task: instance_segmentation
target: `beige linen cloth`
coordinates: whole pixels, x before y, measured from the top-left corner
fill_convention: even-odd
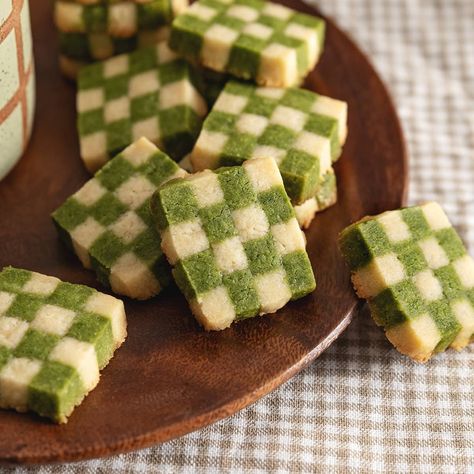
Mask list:
[[[317,360],[293,379],[258,402],[230,418],[181,438],[150,449],[102,460],[41,468],[40,473],[65,472],[143,472],[222,473],[229,472],[416,473],[474,473],[474,345],[460,353],[449,351],[436,357],[426,365],[417,365],[394,351],[365,310],[353,322],[345,333]],[[313,0],[317,5],[353,37],[373,62],[393,95],[406,136],[411,161],[410,202],[435,199],[443,205],[474,255],[474,0]]]

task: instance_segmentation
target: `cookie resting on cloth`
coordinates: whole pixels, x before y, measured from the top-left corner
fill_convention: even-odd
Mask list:
[[[375,217],[368,217],[348,227],[340,234],[340,246],[352,272],[352,281],[359,296],[368,300],[369,306],[375,322],[384,327],[386,336],[400,352],[422,362],[428,360],[434,352],[444,351],[448,346],[460,350],[470,342],[474,333],[474,260],[468,255],[465,247],[440,206],[436,203],[431,202],[420,206],[387,212]]]
[[[20,412],[31,411],[60,423],[65,423],[74,409],[99,382],[100,372],[109,362],[126,337],[126,320],[123,302],[113,297],[87,287],[63,282],[56,278],[24,270],[7,267],[0,274],[0,407],[13,408]]]
[[[311,264],[305,249],[305,239],[296,219],[293,208],[285,191],[279,171],[272,157],[246,161],[243,165],[212,171],[208,170],[170,182],[161,187],[152,199],[152,208],[162,239],[162,248],[172,266],[175,280],[187,299],[196,318],[208,330],[220,330],[230,326],[233,321],[258,315],[275,312],[291,300],[301,298],[315,289],[315,282]]]

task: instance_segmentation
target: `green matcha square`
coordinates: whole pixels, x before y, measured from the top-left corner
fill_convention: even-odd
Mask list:
[[[230,74],[234,74],[246,79],[249,79],[256,76],[258,73],[261,52],[265,46],[265,41],[244,34],[239,37],[235,43],[235,48],[232,49],[230,59],[229,57],[228,71]]]
[[[465,255],[466,249],[462,241],[456,231],[452,228],[446,228],[438,231],[435,234],[438,242],[445,252],[448,257],[450,261],[454,261],[461,257]]]
[[[439,300],[441,301],[435,301],[429,304],[429,311],[442,336],[440,341],[434,350],[437,352],[441,352],[445,350],[449,347],[463,326],[457,321],[457,320],[451,309],[451,308],[447,301]]]
[[[368,264],[373,258],[387,253],[390,249],[390,243],[380,224],[375,220],[368,220],[355,225],[350,226],[343,231],[340,236],[340,246],[342,252],[349,264],[352,272]]]
[[[95,131],[103,129],[105,126],[102,109],[98,109],[94,110],[88,111],[79,116],[78,121],[78,127],[80,135],[88,135],[94,133]]]
[[[102,168],[100,173],[96,174],[96,179],[109,191],[114,191],[131,178],[135,173],[135,169],[133,165],[121,155],[117,155],[110,163],[110,165]],[[113,205],[113,207],[117,207],[117,205]]]
[[[185,182],[170,183],[162,188],[159,194],[159,199],[152,201],[155,208],[155,214],[159,212],[162,217],[158,222],[159,227],[163,229],[171,225],[189,220],[197,216],[197,202],[189,186]]]
[[[38,311],[44,304],[44,297],[36,296],[25,294],[17,294],[13,302],[7,311],[7,315],[14,317],[18,319],[23,320],[30,322],[34,319]]]
[[[67,335],[81,341],[90,343],[95,346],[99,368],[105,367],[113,355],[113,337],[111,325],[109,320],[99,315],[84,313],[77,317],[74,322]]]
[[[230,209],[226,204],[222,202],[199,210],[199,215],[204,230],[210,243],[220,242],[235,235],[236,232]]]
[[[295,140],[295,133],[291,130],[284,127],[280,125],[269,125],[265,130],[263,134],[258,138],[258,143],[261,145],[273,146],[279,149],[288,149]]]
[[[87,89],[91,89],[100,85],[102,81],[103,75],[103,64],[99,62],[90,65],[86,68],[83,69],[77,79],[78,87],[85,90]]]
[[[94,289],[84,286],[76,285],[65,282],[60,282],[49,298],[50,303],[66,308],[73,309],[81,305],[94,294]]]
[[[281,266],[281,260],[278,255],[273,242],[273,237],[270,236],[259,239],[251,240],[243,244],[249,263],[249,268],[252,274],[255,275],[263,273],[268,273],[276,269]]]
[[[14,351],[14,357],[23,357],[33,359],[46,360],[49,354],[59,340],[59,337],[54,335],[44,333],[30,328]]]
[[[117,154],[132,142],[132,133],[131,135],[132,120],[127,118],[114,122],[107,124],[105,128],[107,137],[107,149],[111,151],[109,152],[113,155]]]
[[[303,251],[298,251],[287,254],[283,258],[283,266],[284,266],[288,281],[292,294],[292,299],[298,299],[313,291],[316,286],[315,280],[310,262],[307,254]]]
[[[458,275],[452,265],[447,265],[432,271],[440,283],[443,291],[444,296],[449,299],[454,299],[458,296],[464,294],[463,288]]]
[[[242,208],[247,206],[254,202],[257,196],[245,172],[244,168],[240,167],[233,168],[223,168],[220,173],[218,169],[218,177],[220,186],[223,192],[226,205],[232,210]]]
[[[259,194],[259,201],[266,215],[270,225],[274,225],[283,222],[287,222],[293,215],[293,209],[286,193],[282,187],[276,187]]]
[[[57,219],[61,221],[62,227],[66,232],[71,230],[75,228],[80,224],[86,220],[88,216],[88,212],[87,208],[76,201],[71,200],[68,201],[56,211],[56,215]]]
[[[233,166],[242,164],[252,152],[257,142],[256,138],[248,134],[241,134],[237,135],[232,135],[227,142],[222,153],[220,164],[223,166]]]
[[[195,297],[216,287],[222,282],[222,278],[215,264],[211,251],[204,251],[179,262],[175,267],[173,271],[176,281],[178,285],[187,297]]]
[[[297,202],[303,202],[315,195],[317,193],[320,180],[319,161],[307,153],[291,149],[280,165],[280,170],[285,183],[285,187],[289,195],[297,196]]]
[[[423,313],[426,307],[416,287],[412,281],[406,280],[385,290],[370,300],[370,308],[375,321],[386,328],[396,325],[419,316]]]
[[[148,94],[132,99],[131,104],[131,118],[133,122],[146,119],[156,115],[156,111],[159,103],[159,95],[156,91],[152,93]]]
[[[206,129],[210,131],[221,132],[227,134],[231,134],[234,130],[236,121],[236,117],[235,115],[222,112],[218,111],[215,111],[211,114],[210,114],[206,120]]]
[[[314,93],[308,90],[295,88],[291,88],[286,90],[281,100],[281,104],[291,108],[299,110],[306,113],[310,114],[312,105],[314,101]]]
[[[66,365],[53,362],[46,362],[39,373],[33,380],[29,388],[28,399],[28,405],[30,409],[42,416],[47,417],[59,422],[63,422],[64,417],[68,417],[74,409],[75,405],[79,404],[84,393],[84,388],[78,373],[72,368]]]
[[[246,113],[253,114],[264,117],[270,118],[278,104],[278,102],[274,100],[264,97],[255,95],[250,98],[245,107],[243,111]],[[284,143],[281,143],[281,148],[284,148]],[[212,112],[214,113],[208,117],[210,117],[217,112]],[[272,144],[271,139],[268,143]],[[235,121],[235,116],[231,116],[234,117],[234,123]]]
[[[236,320],[252,317],[259,311],[260,305],[258,296],[253,286],[253,274],[248,270],[240,270],[223,276],[223,282],[236,309]]]
[[[128,95],[129,79],[128,73],[121,75],[109,78],[104,84],[104,92],[106,101],[110,101]],[[86,68],[84,72],[87,72]],[[99,130],[99,127],[95,128]]]
[[[120,200],[111,193],[107,193],[96,203],[89,209],[90,216],[94,218],[98,222],[104,226],[107,226],[114,222],[116,222],[118,218],[126,212],[127,208]]]

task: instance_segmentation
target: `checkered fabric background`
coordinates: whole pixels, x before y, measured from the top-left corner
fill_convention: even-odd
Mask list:
[[[325,353],[305,370],[268,396],[232,417],[200,431],[151,449],[103,460],[44,468],[40,472],[140,472],[148,469],[154,472],[213,473],[235,472],[414,473],[474,473],[474,400],[472,382],[474,374],[474,345],[460,353],[451,351],[438,355],[427,365],[417,365],[393,350],[365,310]],[[474,1],[468,0],[313,0],[353,36],[375,64],[393,94],[405,131],[411,159],[410,202],[433,199],[441,202],[473,254],[474,248]]]

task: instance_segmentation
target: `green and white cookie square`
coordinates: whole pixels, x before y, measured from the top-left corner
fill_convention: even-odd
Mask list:
[[[153,223],[149,207],[151,196],[159,186],[167,181],[187,174],[177,164],[146,139],[142,138],[127,148],[108,163],[90,180],[53,213],[53,219],[63,240],[72,248],[85,267],[94,269],[98,279],[116,293],[137,299],[147,299],[157,294],[168,284],[170,277],[168,266],[159,246],[159,236]]]
[[[202,130],[190,156],[191,161],[195,170],[212,169],[222,166],[239,165],[245,160],[262,157],[271,157],[276,160],[283,178],[287,192],[294,204],[301,204],[316,195],[327,173],[332,170],[331,163],[339,158],[347,131],[347,104],[303,89],[264,88],[231,80],[225,87],[204,122]]]
[[[123,302],[117,299],[87,287],[63,282],[56,278],[9,267],[0,272],[0,407],[13,408],[19,411],[31,410],[42,416],[48,417],[57,422],[64,423],[75,408],[99,382],[99,371],[107,365],[116,350],[126,338],[126,320]]]
[[[81,156],[89,170],[94,172],[109,159],[136,140],[143,136],[159,146],[174,159],[179,159],[190,151],[200,131],[202,120],[207,111],[207,105],[198,91],[198,80],[191,66],[171,52],[163,42],[153,47],[145,48],[84,67],[79,73],[77,103]]]
[[[215,71],[226,72],[243,79],[254,79],[259,85],[279,87],[295,86],[315,66],[323,48],[325,29],[325,24],[322,19],[297,12],[281,5],[259,0],[198,0],[173,21],[170,43],[172,48],[187,58]]]
[[[340,241],[341,249],[352,271],[352,279],[358,295],[368,300],[374,320],[385,328],[387,337],[402,352],[420,361],[426,361],[434,351],[441,351],[450,346],[460,350],[468,344],[474,333],[474,261],[468,254],[460,238],[451,225],[445,213],[437,203],[431,202],[420,206],[387,212],[375,217],[366,218],[342,231]]]
[[[207,170],[169,183],[161,187],[152,199],[152,208],[162,239],[162,248],[173,268],[174,278],[188,300],[195,317],[207,330],[219,330],[228,327],[233,321],[276,311],[282,307],[290,300],[299,298],[313,291],[315,287],[314,275],[305,248],[305,240],[283,185],[282,179],[274,160],[270,158],[261,158],[244,162],[242,166],[218,169],[214,172]]]

